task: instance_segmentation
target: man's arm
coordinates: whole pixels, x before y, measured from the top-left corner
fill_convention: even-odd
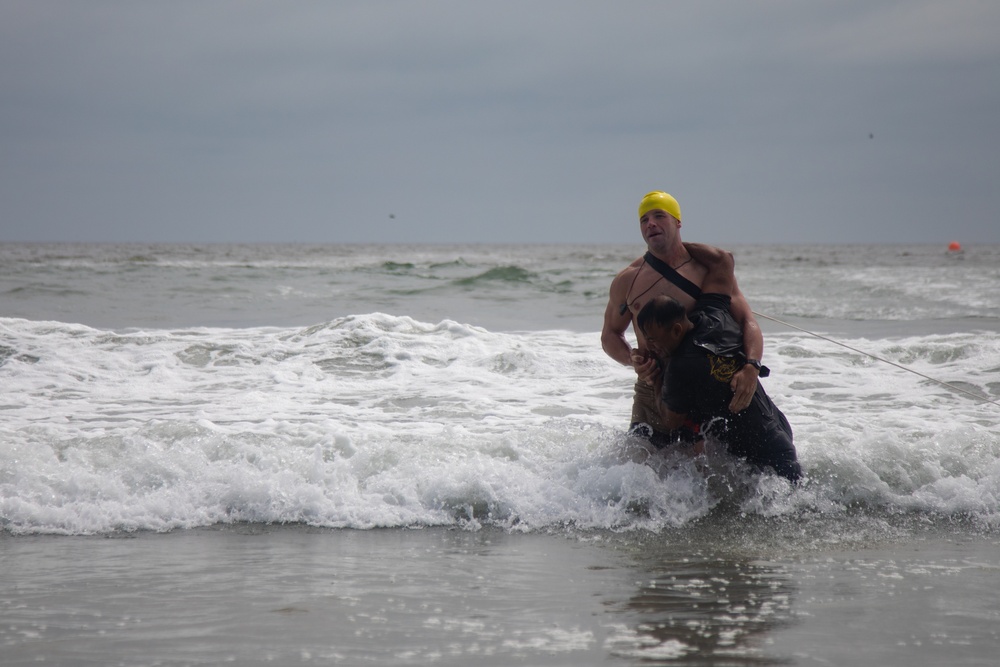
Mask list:
[[[630,310],[621,311],[621,304],[625,303],[627,289],[625,281],[626,275],[631,272],[627,269],[616,276],[611,285],[608,302],[605,313],[601,336],[602,348],[608,356],[624,365],[632,365],[631,356],[632,348],[625,336],[626,331],[631,323],[631,314]]]
[[[743,350],[747,359],[761,360],[763,352],[763,339],[762,332],[745,297],[739,288],[734,273],[735,261],[731,253],[714,247],[695,243],[685,243],[688,252],[698,261],[707,267],[708,271],[702,286],[703,293],[722,293],[731,295],[730,312],[735,320],[740,324],[743,337]],[[756,367],[746,363],[732,378],[731,387],[734,394],[729,407],[731,412],[736,413],[748,407],[756,390],[758,371]]]
[[[730,252],[708,245],[697,243],[684,243],[685,247],[693,258],[708,269],[701,286],[702,293],[718,293],[731,295],[736,284],[734,272],[735,260]]]
[[[740,323],[742,327],[744,353],[747,359],[761,360],[764,346],[762,332],[744,295],[734,283],[734,290],[730,307],[730,311],[736,321]],[[741,411],[749,406],[757,387],[758,369],[750,364],[745,364],[732,378],[731,385],[734,395],[730,405],[730,411],[734,413]]]
[[[612,283],[609,294],[609,301],[606,308],[601,336],[602,347],[608,356],[624,365],[632,366],[639,378],[651,384],[660,382],[656,359],[641,349],[633,349],[625,337],[625,333],[632,322],[632,312],[626,308],[623,312],[621,305],[626,303],[628,287],[638,267],[634,264],[617,276]]]

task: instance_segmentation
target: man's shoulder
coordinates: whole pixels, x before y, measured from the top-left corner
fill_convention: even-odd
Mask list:
[[[623,269],[619,274],[633,273],[641,269],[641,268],[645,262],[645,256],[640,256],[634,260]]]
[[[612,290],[622,290],[626,289],[642,267],[644,258],[640,257],[635,260],[620,271],[618,273],[612,281]]]
[[[629,275],[633,274],[641,268],[643,264],[643,257],[639,257],[631,262],[620,271],[618,273],[616,277],[619,278],[624,275]]]

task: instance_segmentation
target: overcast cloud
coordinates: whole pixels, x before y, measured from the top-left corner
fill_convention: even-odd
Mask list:
[[[679,199],[684,213],[684,239],[725,244],[795,242],[1000,242],[1000,4],[994,0],[649,2],[529,1],[188,2],[0,0],[0,241],[355,242],[639,242],[635,206],[649,189],[667,189]]]

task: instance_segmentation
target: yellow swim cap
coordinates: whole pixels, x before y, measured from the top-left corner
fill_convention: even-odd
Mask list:
[[[645,195],[641,201],[638,210],[638,214],[640,219],[651,210],[656,209],[664,210],[679,221],[681,220],[681,214],[679,205],[675,198],[666,192],[660,191],[652,191]]]

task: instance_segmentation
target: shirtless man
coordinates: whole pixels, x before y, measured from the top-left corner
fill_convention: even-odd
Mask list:
[[[663,295],[674,298],[690,312],[700,294],[700,288],[708,270],[699,258],[699,244],[684,244],[680,238],[681,216],[679,204],[671,195],[661,191],[647,193],[638,208],[640,230],[648,250],[645,256],[637,259],[617,275],[612,282],[602,330],[602,347],[611,358],[625,365],[631,365],[637,373],[630,429],[634,432],[646,425],[645,436],[652,438],[666,433],[654,389],[661,382],[661,374],[635,319],[642,307],[656,296]],[[734,281],[730,311],[742,329],[743,349],[747,362],[732,378],[733,397],[729,407],[732,412],[738,412],[749,406],[755,392],[763,348],[762,333],[745,298]],[[624,335],[631,324],[637,340],[637,347],[633,349]]]

